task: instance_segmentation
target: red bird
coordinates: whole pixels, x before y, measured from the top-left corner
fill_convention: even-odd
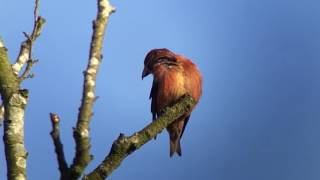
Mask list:
[[[153,120],[160,116],[163,108],[176,102],[182,95],[188,94],[196,100],[198,101],[202,93],[202,78],[197,66],[184,56],[178,55],[167,49],[163,48],[164,49],[154,49],[149,52],[145,58],[144,63],[144,69],[142,75],[142,79],[148,75],[153,73],[153,83],[149,99],[152,99],[151,106],[151,111],[153,116]],[[180,140],[190,117],[191,111],[185,114],[167,127],[170,138],[170,158],[175,152],[181,157],[181,151]]]

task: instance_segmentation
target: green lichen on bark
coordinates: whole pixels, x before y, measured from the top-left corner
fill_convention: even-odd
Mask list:
[[[12,95],[14,93],[18,91],[19,89],[19,85],[17,76],[13,73],[10,62],[8,57],[7,50],[5,47],[1,47],[0,50],[0,92],[2,96],[3,103],[7,103]]]
[[[26,179],[26,166],[27,152],[24,145],[24,117],[25,109],[28,99],[28,90],[20,90],[20,84],[29,74],[31,68],[29,62],[23,74],[23,77],[18,77],[20,71],[24,65],[28,60],[31,61],[32,49],[32,44],[40,34],[42,26],[46,21],[38,15],[39,0],[35,0],[35,5],[34,18],[35,16],[34,27],[31,37],[25,33],[24,33],[27,39],[26,43],[22,43],[20,53],[15,64],[11,66],[7,51],[0,37],[0,92],[5,112],[4,115],[4,133],[3,137],[5,153],[7,165],[7,178],[11,180],[22,180]],[[29,44],[26,46],[23,44]]]
[[[97,2],[98,11],[97,16],[93,24],[93,30],[90,47],[89,59],[87,67],[84,73],[84,81],[82,98],[81,103],[79,110],[78,118],[76,127],[73,133],[76,145],[76,153],[71,166],[70,167],[70,179],[78,179],[82,175],[84,170],[93,158],[93,157],[90,153],[90,149],[89,126],[92,115],[93,104],[96,99],[95,94],[97,72],[98,72],[102,57],[102,48],[106,26],[110,15],[116,10],[110,5],[108,0],[98,0]]]
[[[82,179],[89,180],[102,180],[108,177],[116,168],[120,166],[121,163],[127,156],[135,151],[152,139],[172,122],[191,110],[190,109],[197,103],[194,99],[189,96],[184,96],[174,105],[165,109],[162,114],[158,119],[154,121],[138,132],[128,137],[121,134],[118,138],[113,144],[111,149],[108,155],[102,163],[92,172]]]
[[[9,103],[5,103],[4,138],[5,148],[5,152],[7,161],[8,173],[8,179],[17,179],[21,180],[26,178],[26,166],[27,152],[24,146],[24,117],[25,107],[27,103],[27,97],[19,92],[13,94],[9,101]]]
[[[90,154],[90,150],[91,144],[90,146],[90,141],[89,137],[81,137],[80,133],[75,130],[74,131],[74,136],[76,143],[77,141],[78,146],[76,146],[76,153],[75,158],[73,163],[74,163],[70,168],[70,179],[78,179],[82,174],[84,170],[89,163],[93,158],[94,157]]]
[[[19,90],[19,85],[18,77],[14,73],[11,66],[5,47],[0,47],[0,91],[5,110],[4,121],[4,135],[3,139],[4,141],[5,151],[7,166],[7,175],[8,179],[21,180],[26,179],[26,163],[27,153],[24,146],[24,115],[25,107],[27,103],[27,94],[28,94],[26,90]]]

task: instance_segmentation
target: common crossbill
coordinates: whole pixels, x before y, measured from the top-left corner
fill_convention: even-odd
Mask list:
[[[152,49],[146,56],[144,62],[144,69],[142,75],[142,79],[148,75],[153,73],[153,83],[150,95],[151,103],[151,112],[154,120],[161,115],[163,108],[176,102],[183,95],[187,94],[194,98],[197,102],[200,98],[202,93],[202,79],[201,74],[197,66],[184,56],[176,54],[167,49],[163,48],[164,49]],[[181,148],[180,141],[190,117],[192,109],[176,120],[167,127],[170,139],[170,158],[175,152],[181,157]]]

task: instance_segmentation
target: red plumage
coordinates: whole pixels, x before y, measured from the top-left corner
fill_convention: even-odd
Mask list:
[[[151,111],[153,116],[153,120],[160,116],[163,108],[176,102],[182,95],[188,94],[198,101],[200,99],[202,92],[202,78],[200,72],[195,64],[185,57],[174,53],[169,50],[164,48],[165,49],[155,49],[150,51],[147,55],[144,62],[144,69],[142,74],[142,78],[150,74],[153,74],[153,83],[150,95],[150,99],[152,99],[151,106]],[[170,137],[170,157],[176,152],[181,157],[181,151],[180,140],[182,136],[188,121],[190,117],[191,111],[190,111],[175,121],[166,128],[168,132]]]

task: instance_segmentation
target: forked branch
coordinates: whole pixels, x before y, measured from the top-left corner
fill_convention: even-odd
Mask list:
[[[32,45],[36,39],[40,34],[42,25],[44,24],[45,20],[37,15],[39,4],[39,0],[35,0],[35,14],[34,12],[35,19],[34,28],[31,36],[28,36],[26,41],[22,42],[20,53],[15,64],[11,65],[6,49],[2,40],[0,40],[0,92],[3,105],[0,109],[4,109],[4,133],[3,137],[7,168],[7,179],[17,179],[22,180],[26,179],[27,152],[24,143],[24,118],[25,110],[28,100],[28,90],[20,88],[21,81],[27,77],[31,69],[32,64],[31,55]],[[29,60],[31,61],[28,64],[25,72],[22,77],[18,76],[22,66]]]
[[[26,66],[25,71],[23,74],[20,78],[20,80],[23,80],[29,77],[29,73],[30,70],[32,65],[34,64],[32,58],[32,47],[37,38],[39,37],[43,26],[45,22],[45,19],[38,15],[39,9],[39,0],[35,0],[34,17],[34,26],[31,35],[29,35],[25,32],[23,33],[27,39],[21,43],[20,51],[15,63],[12,66],[13,72],[17,75],[19,75],[19,73],[22,69],[25,64],[27,63],[27,68]]]

